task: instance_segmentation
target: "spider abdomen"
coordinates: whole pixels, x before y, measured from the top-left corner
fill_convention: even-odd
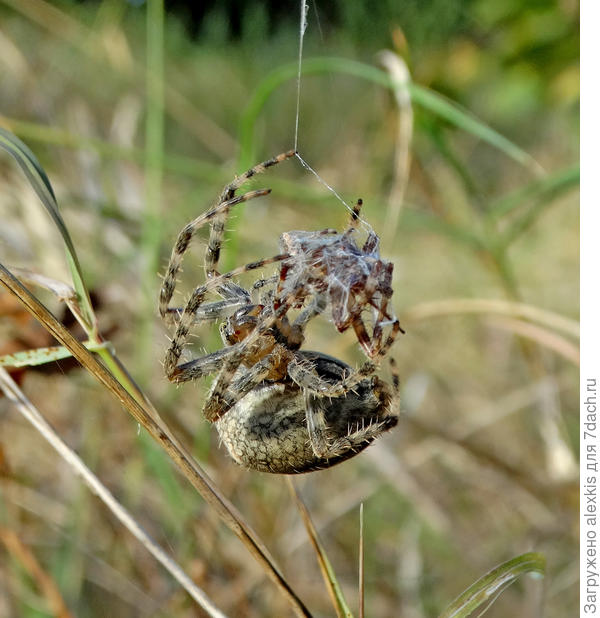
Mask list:
[[[215,423],[222,441],[235,461],[244,467],[265,472],[285,474],[296,474],[330,467],[354,456],[366,448],[377,436],[397,425],[398,415],[387,385],[377,378],[371,378],[361,381],[352,391],[341,397],[333,398],[321,398],[311,395],[307,398],[302,390],[292,382],[264,383],[249,393]],[[312,405],[324,415],[327,432],[323,439],[327,442],[328,451],[326,455],[316,454],[316,446],[311,441],[307,425],[306,405]],[[312,358],[320,375],[338,373],[346,366],[341,362],[326,356],[314,354]]]

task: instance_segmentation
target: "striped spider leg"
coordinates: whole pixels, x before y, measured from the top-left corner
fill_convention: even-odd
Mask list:
[[[170,324],[177,321],[182,309],[169,307],[176,285],[184,255],[195,233],[206,224],[210,224],[210,234],[205,256],[204,272],[207,279],[219,276],[217,269],[226,222],[231,207],[249,200],[269,194],[271,189],[251,191],[236,197],[235,192],[245,184],[249,179],[271,167],[295,155],[295,151],[288,151],[256,165],[224,187],[216,205],[187,224],[180,232],[173,247],[167,270],[161,288],[159,302],[159,312],[162,319]],[[210,319],[212,312],[216,314],[235,307],[250,303],[250,296],[243,288],[226,280],[216,291],[225,299],[216,304],[202,309],[197,319]]]

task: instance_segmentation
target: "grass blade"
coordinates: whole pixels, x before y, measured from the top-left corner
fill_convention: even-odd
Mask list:
[[[70,235],[59,210],[55,195],[50,182],[41,165],[31,150],[18,138],[8,131],[0,127],[0,147],[12,155],[26,176],[31,186],[36,193],[57,227],[65,243],[67,259],[69,266],[80,309],[83,317],[87,324],[89,333],[95,334],[97,329],[95,316],[87,289],[84,283],[81,267]]]
[[[306,506],[297,492],[291,478],[286,477],[290,491],[295,502],[308,534],[310,541],[314,548],[322,575],[335,608],[338,617],[348,618],[352,618],[352,613],[343,595],[343,593],[323,546],[319,538]]]
[[[113,514],[154,557],[182,586],[199,605],[211,616],[215,618],[224,618],[224,614],[217,609],[203,591],[195,585],[183,570],[139,525],[135,519],[115,498],[79,457],[56,433],[39,412],[25,396],[4,369],[0,368],[0,387],[8,398],[28,421],[37,429],[46,440],[81,478],[94,494],[100,498]],[[66,616],[71,614],[62,613],[57,615]]]
[[[24,568],[31,580],[35,582],[47,603],[49,609],[56,618],[74,618],[74,614],[70,612],[58,587],[55,581],[52,577],[42,566],[31,549],[25,543],[14,531],[0,524],[0,544],[4,545],[7,554]],[[0,382],[3,376],[0,372]]]
[[[500,315],[529,320],[550,328],[554,330],[563,332],[575,338],[579,338],[580,330],[578,322],[564,316],[532,305],[500,299],[476,298],[449,298],[440,300],[420,303],[406,309],[403,313],[403,320],[409,323],[440,317],[455,315],[477,314],[486,316],[493,315]]]
[[[72,356],[71,352],[61,345],[30,350],[21,351],[6,355],[0,357],[0,366],[11,367],[17,368],[22,367],[36,366],[68,358]],[[104,342],[100,343],[87,341],[82,343],[88,350],[93,351],[101,349],[106,349],[110,347],[110,342]]]
[[[528,169],[535,175],[542,175],[543,169],[531,156],[505,137],[474,116],[472,113],[438,93],[413,83],[398,83],[385,72],[368,64],[343,58],[329,57],[320,57],[303,60],[302,75],[329,73],[337,73],[351,75],[371,82],[396,92],[408,89],[413,103],[421,106],[444,120],[489,144]],[[281,66],[266,76],[256,89],[243,115],[240,126],[240,168],[247,168],[256,157],[253,150],[254,138],[254,128],[258,117],[271,94],[284,83],[297,77],[297,63],[292,63]]]
[[[539,187],[538,192],[532,204],[521,214],[516,219],[504,233],[500,241],[503,247],[507,247],[520,236],[527,231],[548,208],[553,205],[554,200],[568,190],[579,183],[579,167],[572,168],[563,173],[553,177],[546,183],[542,183]]]
[[[146,160],[146,152],[143,148],[121,146],[101,139],[75,134],[63,129],[33,122],[28,122],[0,115],[0,123],[14,132],[33,141],[71,149],[78,149],[92,152],[105,159],[119,161],[123,160],[130,161],[143,165]],[[224,184],[229,178],[226,172],[219,166],[194,157],[164,153],[164,168],[169,171],[208,182]]]
[[[504,589],[515,581],[521,574],[532,573],[543,576],[545,572],[545,559],[542,554],[532,552],[523,554],[503,563],[479,579],[467,589],[448,606],[440,616],[440,618],[464,618],[472,613],[477,608],[486,603],[491,603]]]
[[[279,570],[266,548],[238,511],[221,493],[213,482],[163,422],[136,400],[104,365],[65,329],[47,309],[4,266],[0,263],[0,282],[11,291],[34,317],[59,341],[63,344],[91,375],[110,391],[133,417],[165,451],[173,463],[197,491],[216,512],[222,521],[243,543],[288,600],[298,616],[310,616],[308,610],[293,590]]]
[[[545,170],[527,153],[515,144],[480,120],[470,112],[444,96],[425,87],[412,84],[410,89],[413,102],[442,118],[453,125],[489,144],[505,154],[537,176],[543,175]]]
[[[359,515],[359,526],[360,530],[359,543],[359,618],[364,618],[364,521],[363,504],[361,501]]]
[[[539,199],[550,200],[555,199],[570,189],[579,185],[580,177],[580,167],[577,165],[553,173],[539,180],[537,180],[498,200],[491,205],[488,212],[488,216],[493,219],[498,219],[508,214],[517,208],[529,199]]]

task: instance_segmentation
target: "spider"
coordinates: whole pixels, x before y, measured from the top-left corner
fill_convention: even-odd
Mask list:
[[[352,326],[363,350],[370,359],[384,354],[389,345],[382,343],[384,325],[391,325],[392,342],[398,332],[404,333],[397,318],[389,313],[388,306],[392,293],[392,281],[393,263],[380,259],[379,250],[379,237],[371,230],[363,246],[359,248],[353,237],[359,218],[362,202],[360,198],[353,210],[349,226],[342,234],[330,229],[317,232],[293,231],[282,234],[280,241],[280,249],[291,256],[282,261],[277,296],[302,289],[313,295],[313,313],[319,313],[330,303],[333,322],[340,333]],[[369,304],[373,309],[373,333],[369,336],[361,315]]]
[[[390,317],[387,307],[390,295],[391,264],[378,260],[376,235],[362,249],[372,262],[381,264],[364,273],[360,265],[354,276],[344,270],[353,266],[352,255],[360,251],[350,237],[356,225],[361,202],[355,208],[347,231],[342,236],[329,229],[315,233],[291,232],[280,240],[286,252],[250,263],[223,274],[217,270],[226,219],[232,206],[268,194],[270,189],[261,189],[236,196],[235,192],[251,177],[295,155],[295,151],[288,151],[257,165],[225,186],[215,206],[186,225],[177,237],[160,293],[159,312],[164,321],[176,324],[175,332],[165,356],[164,367],[168,379],[181,384],[217,372],[204,406],[204,416],[215,424],[222,440],[234,460],[251,469],[288,474],[325,468],[350,458],[365,448],[377,437],[397,424],[397,377],[394,373],[393,388],[374,375],[377,360],[386,354],[400,329],[398,321]],[[359,369],[354,370],[340,360],[315,352],[301,351],[306,323],[326,309],[328,301],[339,314],[339,330],[352,324],[369,358]],[[207,222],[211,226],[205,258],[205,283],[196,287],[183,309],[169,307],[184,256],[194,234]],[[184,347],[194,325],[202,320],[224,319],[220,327],[224,348],[189,361],[180,362]],[[312,234],[344,244],[344,264],[335,269],[317,259],[329,245],[313,239],[308,245],[291,241]],[[258,279],[250,292],[234,281],[239,275],[280,262],[279,274],[267,279]],[[367,304],[377,312],[372,339],[367,336],[364,326],[354,324]],[[327,286],[319,281],[319,270],[322,280],[331,275],[341,277],[340,282],[326,293]],[[391,332],[382,344],[384,319],[392,324]],[[372,272],[383,274],[383,285],[374,284]],[[342,285],[351,286],[350,294],[342,298]],[[206,301],[208,294],[217,294],[222,300]],[[301,309],[293,320],[289,315],[291,309]],[[265,287],[257,303],[252,297]]]

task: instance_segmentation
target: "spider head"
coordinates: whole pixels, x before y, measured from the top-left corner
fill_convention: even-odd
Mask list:
[[[220,327],[221,336],[223,341],[226,345],[233,345],[242,341],[252,332],[258,323],[258,319],[265,305],[257,305],[249,305],[239,309],[224,322]]]

